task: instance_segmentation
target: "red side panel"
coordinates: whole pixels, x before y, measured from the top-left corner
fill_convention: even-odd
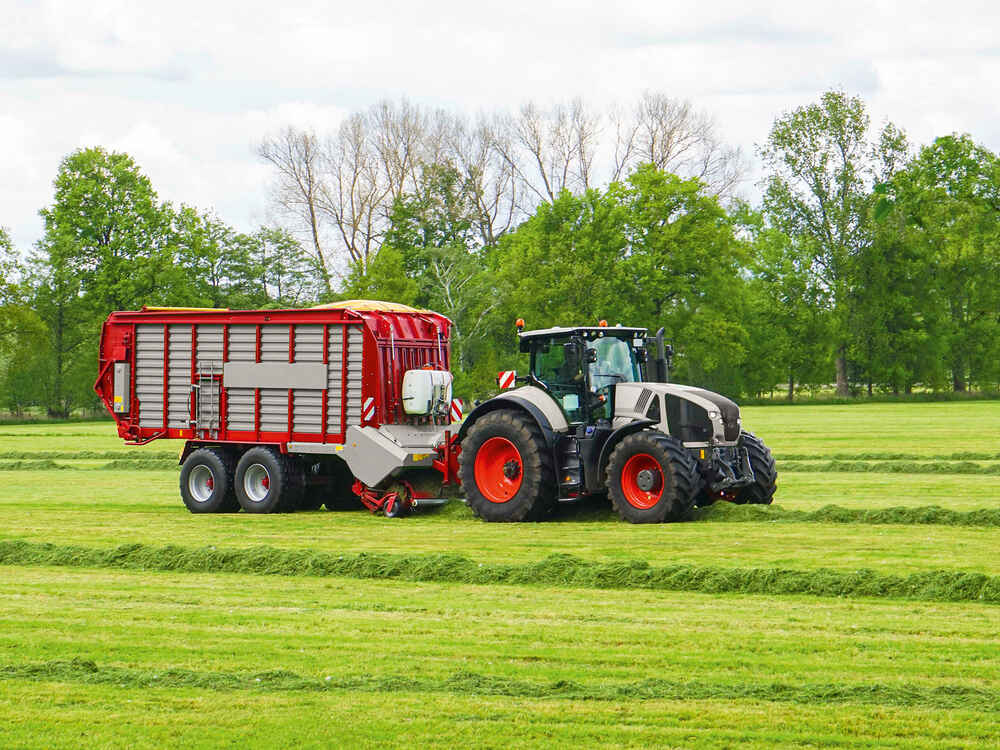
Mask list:
[[[433,313],[307,309],[255,311],[156,310],[112,313],[102,327],[96,393],[117,422],[119,435],[131,443],[143,443],[160,437],[218,442],[285,444],[290,441],[342,443],[349,424],[377,424],[403,420],[400,395],[402,377],[405,370],[427,366],[448,370],[450,320]],[[284,382],[250,383],[250,387],[237,388],[224,385],[222,372],[227,363],[261,364],[278,363],[285,367],[324,367],[329,380],[302,386]],[[287,340],[279,359],[269,343],[262,340],[262,329],[273,333],[280,327]],[[127,395],[115,393],[115,370],[128,389]],[[116,411],[116,395],[123,399]],[[297,332],[302,343],[296,348]]]

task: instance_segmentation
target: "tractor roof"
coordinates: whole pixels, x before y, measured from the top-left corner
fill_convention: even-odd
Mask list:
[[[648,331],[646,328],[641,328],[617,326],[578,326],[576,327],[556,327],[526,331],[522,331],[517,334],[520,340],[522,351],[527,351],[527,344],[533,339],[538,339],[564,337],[572,335],[580,335],[586,338],[596,338],[604,336],[611,336],[621,338],[633,338],[646,336]]]

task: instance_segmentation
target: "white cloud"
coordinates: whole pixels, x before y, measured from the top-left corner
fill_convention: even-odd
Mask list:
[[[822,90],[839,85],[866,98],[876,122],[887,117],[905,127],[918,142],[952,130],[968,131],[992,148],[1000,148],[992,94],[1000,67],[1000,47],[993,38],[1000,12],[994,4],[978,2],[734,2],[510,2],[488,6],[456,1],[340,3],[289,1],[199,2],[0,0],[0,16],[8,21],[0,41],[0,224],[10,226],[20,247],[29,247],[42,232],[36,212],[49,201],[58,160],[78,146],[98,144],[129,152],[146,171],[163,199],[216,209],[225,220],[246,229],[267,218],[267,170],[254,158],[252,144],[265,134],[289,123],[321,130],[333,129],[346,113],[390,95],[470,112],[515,107],[530,98],[544,101],[580,95],[599,104],[629,100],[645,88],[691,99],[715,114],[722,134],[751,153],[779,112],[815,99]]]

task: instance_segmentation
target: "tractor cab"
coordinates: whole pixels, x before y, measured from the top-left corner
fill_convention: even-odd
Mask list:
[[[647,329],[641,328],[609,327],[603,325],[592,327],[561,327],[519,332],[520,350],[531,355],[528,382],[545,390],[556,402],[571,425],[597,425],[613,418],[615,386],[620,383],[642,382],[645,378]]]

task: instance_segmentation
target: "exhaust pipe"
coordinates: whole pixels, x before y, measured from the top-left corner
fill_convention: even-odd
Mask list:
[[[672,347],[668,344],[664,345],[664,328],[660,327],[656,334],[657,357],[655,361],[655,370],[656,382],[669,383],[669,371],[673,352]]]

